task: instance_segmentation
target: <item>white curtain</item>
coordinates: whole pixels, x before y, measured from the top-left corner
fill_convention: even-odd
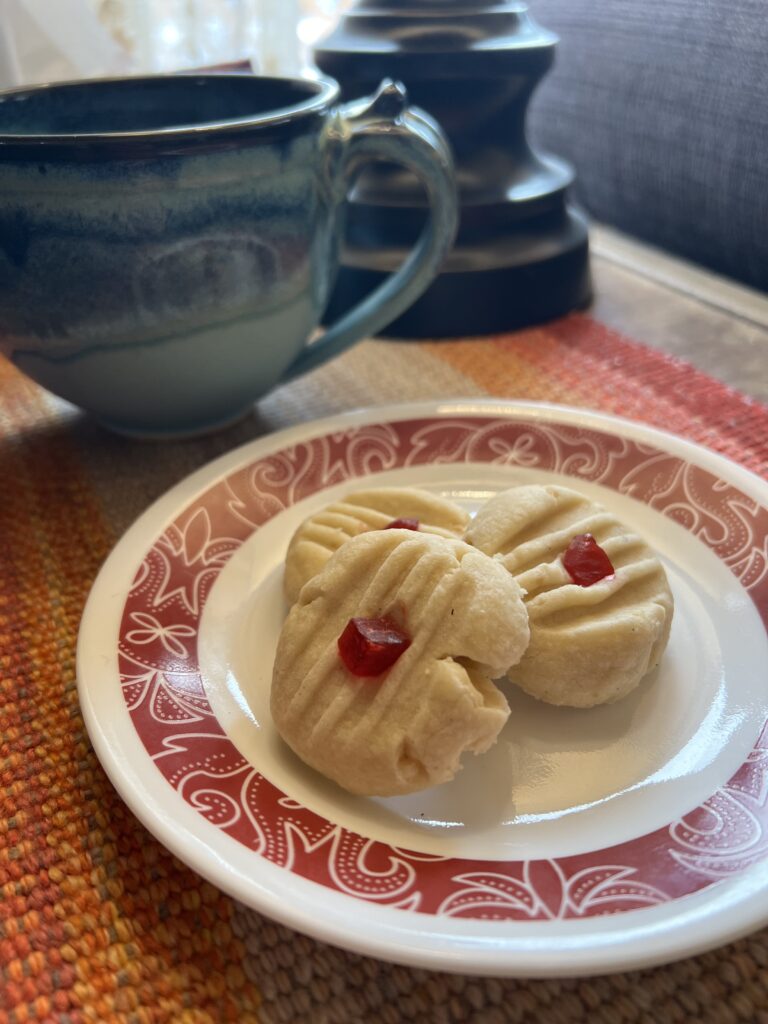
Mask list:
[[[129,55],[97,18],[88,0],[59,0],[53,5],[47,0],[0,0],[0,89],[71,78],[125,74],[131,63]]]
[[[168,71],[248,61],[257,72],[268,74],[297,74],[307,65],[312,44],[331,28],[339,13],[351,0],[0,0],[0,87],[85,77]]]
[[[130,50],[138,71],[164,71],[184,67],[207,66],[249,59],[256,70],[265,73],[296,73],[305,63],[307,50],[317,38],[330,28],[345,0],[93,0],[102,19]]]

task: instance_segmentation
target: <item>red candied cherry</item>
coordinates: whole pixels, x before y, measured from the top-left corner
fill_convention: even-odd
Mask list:
[[[411,644],[411,638],[398,627],[397,623],[386,617],[379,618],[351,618],[337,641],[341,659],[348,670],[357,677],[376,677],[390,668]]]
[[[615,576],[615,570],[608,555],[597,543],[591,534],[574,535],[563,557],[563,563],[573,582],[583,587],[588,587],[601,580]]]
[[[420,527],[420,521],[416,518],[405,517],[401,518],[396,518],[384,527],[382,529],[404,529],[414,531],[418,531]]]

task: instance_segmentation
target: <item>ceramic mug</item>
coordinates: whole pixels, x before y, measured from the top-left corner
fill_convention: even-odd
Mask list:
[[[335,81],[267,78],[248,75],[161,76],[64,84],[0,93],[0,350],[33,379],[121,432],[146,436],[176,436],[209,430],[242,416],[256,399],[284,380],[315,366],[396,318],[429,284],[451,244],[458,217],[450,148],[435,121],[409,104],[403,86],[385,81],[373,98],[340,105]],[[346,194],[357,169],[370,160],[396,161],[417,174],[427,191],[432,212],[423,235],[401,268],[360,304],[308,346],[323,313],[337,270]]]

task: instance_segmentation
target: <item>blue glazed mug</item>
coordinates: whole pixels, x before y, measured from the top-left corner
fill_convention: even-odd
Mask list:
[[[458,214],[449,146],[436,123],[408,103],[403,87],[386,81],[374,97],[339,106],[337,84],[329,80],[279,79],[240,75],[168,76],[51,85],[0,94],[0,350],[34,380],[125,434],[166,437],[209,431],[243,415],[256,399],[287,378],[305,372],[395,319],[429,285],[453,239]],[[432,213],[419,243],[395,274],[313,343],[307,344],[324,311],[337,269],[346,193],[357,170],[369,160],[395,161],[418,175],[428,194]]]

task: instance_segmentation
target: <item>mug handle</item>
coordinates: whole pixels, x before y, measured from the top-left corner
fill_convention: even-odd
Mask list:
[[[458,224],[458,204],[453,162],[448,142],[438,125],[421,110],[408,106],[407,92],[402,84],[385,78],[373,97],[342,105],[339,110],[342,131],[347,135],[344,179],[354,178],[362,165],[370,160],[382,160],[399,163],[416,174],[426,189],[431,214],[419,239],[402,266],[302,352],[286,372],[283,380],[289,380],[314,368],[366,336],[375,334],[408,308],[426,289],[437,273],[454,240]]]

